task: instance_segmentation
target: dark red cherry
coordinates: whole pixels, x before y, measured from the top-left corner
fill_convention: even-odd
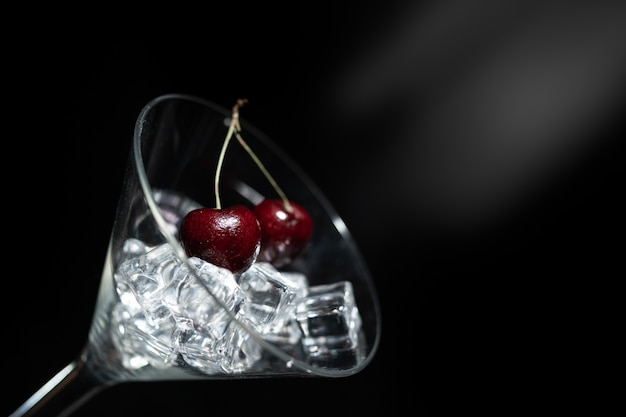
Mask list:
[[[295,259],[305,248],[312,234],[313,223],[310,215],[307,210],[294,202],[290,202],[290,211],[286,208],[284,202],[280,199],[264,199],[255,206],[253,210],[258,219],[261,229],[261,247],[257,260],[269,262],[278,267],[286,265]]]
[[[235,205],[227,208],[201,208],[190,211],[182,220],[179,233],[180,242],[189,257],[197,257],[215,265],[228,269],[235,274],[239,274],[246,270],[255,262],[260,250],[261,229],[256,216],[250,209],[242,205]]]

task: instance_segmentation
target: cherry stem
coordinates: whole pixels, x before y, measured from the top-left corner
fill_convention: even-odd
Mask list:
[[[216,209],[221,209],[221,202],[219,192],[219,183],[221,171],[227,147],[234,133],[239,142],[256,164],[282,200],[286,210],[291,211],[291,205],[285,194],[264,165],[242,137],[240,133],[242,130],[239,120],[239,109],[249,101],[246,99],[238,99],[232,110],[232,115],[228,131],[221,149],[216,170],[214,184],[216,204]]]
[[[226,151],[229,143],[235,130],[235,126],[239,126],[238,120],[239,114],[239,108],[247,103],[247,99],[238,99],[234,106],[233,105],[231,120],[229,124],[229,128],[221,149],[219,157],[215,174],[214,184],[214,188],[216,204],[216,209],[221,209],[221,201],[219,191],[219,182],[221,174],[221,171]]]
[[[287,211],[291,211],[291,206],[289,201],[285,194],[279,186],[273,177],[269,172],[264,165],[242,137],[240,133],[242,130],[238,120],[233,120],[235,125],[234,129],[234,133],[238,141],[257,165],[276,192],[280,196]]]

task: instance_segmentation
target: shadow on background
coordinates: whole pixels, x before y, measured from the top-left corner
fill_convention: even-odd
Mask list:
[[[450,0],[439,2],[385,2],[385,6],[353,2],[333,6],[301,4],[293,19],[257,18],[259,12],[278,17],[279,10],[253,5],[238,15],[239,27],[221,32],[209,27],[202,37],[159,35],[145,39],[114,40],[76,36],[42,37],[15,61],[37,71],[20,85],[32,99],[30,106],[13,106],[26,121],[20,123],[16,145],[25,144],[27,157],[19,160],[19,186],[26,213],[12,260],[19,270],[10,278],[20,306],[5,335],[14,353],[9,364],[10,392],[4,409],[8,414],[78,353],[86,338],[135,120],[144,103],[161,94],[176,92],[197,95],[227,107],[244,95],[251,101],[242,116],[272,138],[308,172],[343,217],[371,267],[382,304],[383,340],[372,365],[352,378],[333,380],[286,380],[137,384],[115,387],[90,402],[78,415],[172,415],[262,411],[293,414],[307,410],[358,413],[383,409],[392,416],[409,409],[413,415],[436,416],[471,412],[507,415],[520,410],[560,410],[564,405],[597,407],[587,383],[594,375],[584,341],[603,337],[596,321],[598,299],[604,298],[621,260],[623,227],[623,120],[626,73],[626,9],[617,2],[597,2],[584,6],[542,3]]]

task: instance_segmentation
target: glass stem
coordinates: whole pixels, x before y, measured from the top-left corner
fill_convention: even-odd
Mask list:
[[[106,382],[98,378],[89,368],[85,359],[83,355],[80,358],[70,363],[55,375],[8,417],[65,417],[70,415],[91,398],[106,388],[112,385],[112,381]]]

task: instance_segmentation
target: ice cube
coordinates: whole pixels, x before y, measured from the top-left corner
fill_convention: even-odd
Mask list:
[[[130,238],[126,240],[125,239],[122,250],[122,254],[123,260],[131,259],[143,255],[155,247],[146,245],[143,241],[134,238]]]
[[[233,315],[238,312],[245,300],[245,294],[237,283],[232,272],[224,268],[217,266],[195,257],[190,257],[178,268],[173,278],[160,293],[164,302],[180,325],[188,327],[215,339],[222,338],[231,319],[229,312]]]
[[[235,321],[231,320],[226,325],[223,337],[218,339],[211,337],[193,330],[186,332],[185,337],[181,344],[180,351],[182,357],[188,364],[201,371],[208,374],[221,373],[239,373],[248,369],[261,358],[262,346],[252,338],[248,332],[238,325]]]
[[[306,290],[305,281],[294,276],[286,276],[269,263],[263,262],[258,262],[253,265],[240,276],[238,281],[247,298],[242,308],[241,314],[247,318],[258,332],[262,334],[280,332],[285,325],[293,317],[296,305],[295,301],[304,295]]]
[[[336,283],[310,286],[306,296],[300,299],[297,305],[295,314],[296,320],[302,332],[302,344],[307,355],[311,357],[326,358],[353,352],[359,347],[359,334],[362,323],[358,308],[355,302],[352,284],[348,281],[341,281]]]
[[[121,263],[114,275],[116,290],[122,303],[133,314],[139,311],[143,313],[150,324],[155,325],[169,316],[169,311],[162,305],[160,293],[169,283],[173,278],[181,264],[172,247],[168,244],[162,244],[145,253]]]
[[[142,313],[132,313],[125,309],[124,305],[118,303],[112,313],[112,340],[120,355],[123,365],[128,369],[138,369],[148,365],[161,369],[172,366],[175,362],[177,355],[177,348],[175,342],[175,336],[177,331],[175,323],[172,317],[163,321],[156,327],[150,324]]]

